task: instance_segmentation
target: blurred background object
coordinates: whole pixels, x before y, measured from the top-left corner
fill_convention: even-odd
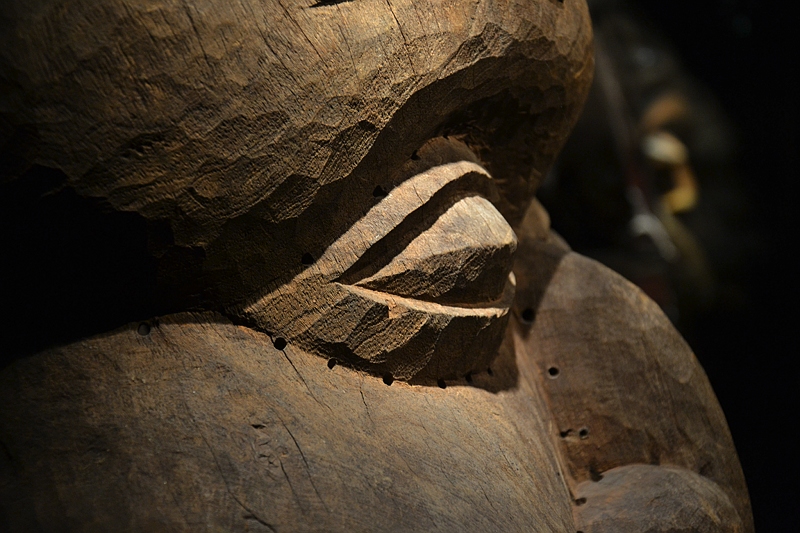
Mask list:
[[[794,30],[785,12],[739,0],[717,0],[712,2],[589,0],[595,28],[596,73],[594,85],[583,115],[557,164],[538,195],[551,214],[554,228],[579,252],[599,260],[635,283],[660,305],[689,341],[705,368],[726,413],[748,481],[758,531],[796,531],[798,463],[794,457],[797,398],[797,343],[794,332],[798,265],[797,240],[797,99],[790,82],[797,67],[796,45],[791,43]]]
[[[623,2],[592,2],[595,31],[595,82],[584,112],[558,163],[542,187],[540,198],[551,214],[554,227],[578,251],[611,267],[639,286],[659,304],[683,333],[689,335],[701,316],[723,310],[737,312],[747,305],[746,280],[758,247],[748,198],[735,163],[735,130],[711,94],[684,71],[675,53],[648,21],[632,13]]]

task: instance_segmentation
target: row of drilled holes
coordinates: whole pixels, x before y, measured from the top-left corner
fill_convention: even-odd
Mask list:
[[[550,366],[547,371],[548,375],[553,379],[558,377],[560,373],[559,369],[554,366]],[[584,440],[589,437],[589,428],[583,427],[578,432],[579,437]],[[580,497],[574,500],[575,506],[581,506],[587,503],[587,499],[584,497]],[[602,475],[593,471],[589,473],[591,479],[596,482],[602,479]],[[559,432],[560,438],[565,439],[572,433],[573,429],[567,429],[567,430]],[[575,533],[584,533],[580,530]],[[531,320],[532,322],[532,315]]]
[[[278,350],[283,350],[287,344],[286,340],[281,337],[277,337],[274,341],[274,345]],[[555,378],[559,376],[560,372],[557,367],[553,366],[548,368],[548,374],[551,378]],[[589,429],[584,427],[579,430],[578,435],[581,439],[587,439],[589,435]],[[392,374],[384,374],[383,381],[387,386],[391,386],[394,380]],[[337,364],[337,360],[331,357],[327,363],[328,369],[333,369]],[[587,501],[585,497],[581,497],[574,500],[576,506],[584,505]],[[560,432],[560,438],[567,438],[573,430],[570,429]],[[440,378],[436,383],[440,388],[445,389],[446,385],[445,380]],[[591,475],[592,481],[598,481],[602,479],[602,475],[598,474]],[[472,383],[472,373],[467,373],[464,378],[468,383]],[[487,372],[491,377],[494,373],[489,366]],[[575,533],[582,533],[580,530]]]
[[[578,436],[582,439],[587,439],[589,435],[589,428],[583,427],[578,432]],[[548,368],[548,373],[551,378],[556,378],[560,373],[558,368],[553,366],[553,367]],[[585,497],[579,497],[574,500],[574,503],[577,507],[586,504],[587,500]],[[572,433],[573,429],[568,429],[559,433],[560,438],[565,439]],[[592,473],[591,478],[594,481],[598,481],[603,478],[601,474]],[[579,530],[575,533],[584,533]]]
[[[141,322],[137,329],[138,334],[142,336],[146,336],[150,334],[151,328],[147,322]],[[283,337],[276,337],[273,341],[274,347],[279,350],[284,350],[288,343]],[[558,367],[550,367],[547,372],[551,378],[557,377],[560,373]],[[384,374],[383,381],[387,386],[391,386],[394,380],[392,374]],[[589,429],[584,427],[579,430],[578,434],[581,439],[588,439]],[[327,363],[329,369],[334,369],[337,363],[335,358],[330,358]],[[436,383],[440,388],[445,389],[447,384],[444,379],[440,378]],[[569,429],[560,433],[561,438],[567,438],[573,430]],[[579,498],[575,500],[575,504],[579,506],[586,503],[586,498]],[[472,373],[467,373],[464,378],[468,383],[472,383]],[[487,372],[491,377],[494,373],[489,366]],[[599,480],[603,476],[592,476],[594,480]]]
[[[528,307],[521,311],[520,316],[521,320],[524,324],[529,325],[533,323],[535,316],[534,308]],[[547,373],[551,379],[557,378],[560,374],[559,368],[555,366],[552,366],[547,369]],[[589,435],[589,430],[585,427],[579,430],[578,434],[581,439],[586,439]],[[566,438],[573,430],[569,429],[560,433],[561,438]]]
[[[285,338],[281,337],[276,337],[273,341],[274,347],[279,350],[284,350],[288,344]],[[388,373],[383,375],[382,381],[389,387],[393,382],[395,377]],[[337,364],[337,360],[334,358],[330,358],[327,363],[328,369],[333,369]],[[445,389],[447,386],[446,382],[443,378],[439,378],[436,383],[440,388]],[[467,383],[472,383],[473,380],[471,371],[464,376]],[[491,368],[487,368],[487,373],[491,376],[493,376],[493,372]]]
[[[151,333],[151,326],[145,322],[141,322],[137,329],[138,334],[145,337]],[[276,337],[273,342],[274,347],[279,350],[284,350],[288,343],[283,337]],[[533,316],[533,310],[527,307],[522,313],[523,320],[527,322],[532,322]],[[548,374],[551,378],[555,378],[559,376],[560,372],[558,368],[554,366],[547,369]],[[581,439],[588,439],[589,432],[588,428],[583,428],[579,430],[578,434]],[[389,386],[393,383],[394,377],[390,374],[384,374],[383,379],[384,383]],[[332,358],[328,360],[327,365],[329,369],[333,369],[337,363],[335,359]],[[441,378],[437,380],[437,384],[440,388],[445,389],[447,385],[444,379]],[[309,254],[305,254],[303,257],[303,263],[311,263],[314,261]],[[567,438],[573,430],[569,429],[560,433],[561,438]],[[472,373],[467,373],[464,378],[468,383],[472,383]],[[488,375],[493,375],[491,368],[487,368]]]
[[[548,368],[547,372],[550,378],[553,379],[557,378],[560,374],[559,368],[555,366],[552,366]],[[585,439],[589,437],[589,432],[588,428],[584,427],[579,430],[578,434],[581,439]],[[569,429],[560,432],[560,438],[566,438],[572,433],[573,429]]]
[[[535,313],[533,309],[529,307],[524,309],[520,314],[521,321],[525,324],[528,325],[532,324],[535,317]],[[552,366],[547,369],[547,373],[551,379],[557,378],[560,374],[559,368],[555,366]],[[578,435],[583,441],[589,437],[589,428],[583,427],[578,431]],[[566,439],[572,433],[573,429],[568,429],[564,431],[560,431],[559,434],[562,439]],[[591,479],[594,481],[598,481],[602,479],[602,475],[592,471]],[[575,500],[575,504],[579,506],[586,503],[586,498],[579,498]],[[583,533],[579,531],[576,533]]]

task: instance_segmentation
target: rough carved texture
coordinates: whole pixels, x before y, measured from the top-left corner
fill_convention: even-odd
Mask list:
[[[315,6],[305,1],[184,2],[173,0],[139,2],[82,0],[70,2],[4,2],[0,10],[0,77],[9,93],[0,104],[0,155],[7,169],[1,181],[22,179],[33,164],[65,172],[65,187],[101,201],[116,210],[136,212],[149,222],[167,225],[150,246],[159,259],[159,278],[176,309],[201,302],[216,309],[242,303],[289,280],[303,269],[300,259],[306,252],[317,257],[372,206],[375,186],[389,189],[403,179],[403,167],[426,140],[442,134],[465,139],[503,189],[498,206],[512,224],[517,223],[542,174],[546,172],[576,119],[591,78],[591,27],[583,1],[556,2],[368,0]]]
[[[515,266],[518,287],[514,312],[523,319],[517,332],[517,349],[538,366],[544,395],[549,406],[564,468],[574,495],[582,483],[602,480],[606,471],[632,464],[671,465],[699,474],[726,493],[738,515],[734,522],[722,522],[719,531],[738,531],[733,524],[749,532],[753,527],[746,485],[724,417],[706,377],[694,355],[660,309],[636,287],[598,263],[574,253],[557,240],[528,231],[522,231]],[[542,219],[541,215],[529,214],[528,220]],[[677,480],[673,495],[683,490]],[[641,523],[630,531],[648,529]],[[684,490],[694,491],[690,482]],[[709,503],[708,513],[716,512]],[[690,530],[691,522],[681,526]]]
[[[737,533],[743,530],[742,522],[736,510],[723,490],[711,481],[691,471],[670,466],[632,465],[613,469],[605,473],[599,482],[588,481],[581,483],[576,490],[576,501],[582,502],[576,509],[576,527],[584,533]]]
[[[516,236],[503,218],[487,200],[476,195],[459,200],[434,222],[433,226],[411,242],[404,251],[378,272],[356,284],[382,292],[444,303],[471,304],[495,301],[501,296],[512,265],[511,259],[516,248]]]
[[[0,399],[6,407],[0,414],[2,516],[11,530],[54,529],[68,523],[72,529],[130,530],[417,531],[656,531],[665,523],[671,531],[752,532],[746,489],[719,409],[695,360],[683,343],[666,345],[651,354],[642,340],[669,321],[636,288],[602,266],[571,253],[546,228],[546,214],[534,203],[520,232],[520,253],[534,268],[517,261],[520,296],[507,341],[489,370],[429,387],[382,380],[320,359],[290,344],[279,352],[267,336],[210,314],[166,316],[147,327],[137,324],[19,361],[1,373]],[[563,359],[563,354],[603,346],[592,327],[603,314],[583,298],[594,290],[613,290],[605,305],[627,302],[646,319],[613,325],[603,336],[638,340],[637,348],[605,354],[619,368],[650,358],[660,362],[614,386],[577,389],[585,411],[554,403],[559,379],[571,383],[596,380],[595,366]],[[660,383],[674,403],[665,402],[658,390],[631,396],[624,392],[635,384]],[[590,429],[585,438],[560,435],[567,418]],[[665,437],[639,449],[636,432],[646,435],[651,427]],[[548,316],[571,300],[557,330]],[[535,321],[530,325],[524,306],[528,301],[539,305]],[[644,453],[659,452],[661,459],[639,467]],[[691,368],[691,384],[668,384]],[[636,429],[613,421],[646,420]]]
[[[73,234],[72,214],[95,210],[131,217],[98,240],[116,243],[122,233],[137,245],[130,262],[156,272],[142,277],[145,290],[172,309],[206,308],[223,312],[172,314],[73,342],[19,360],[0,371],[0,521],[9,530],[520,531],[602,531],[615,509],[639,528],[666,520],[676,528],[752,532],[746,489],[722,414],[691,352],[655,306],[623,279],[572,252],[548,230],[547,215],[531,197],[577,117],[591,78],[591,31],[585,4],[578,1],[359,0],[354,2],[212,1],[38,0],[0,4],[0,195],[19,212],[49,213],[48,197],[60,197],[69,208],[43,231]],[[60,303],[82,290],[35,274],[48,299]],[[12,253],[24,263],[39,243],[20,239]],[[129,316],[124,297],[91,309],[98,316],[110,309]],[[23,283],[9,309],[34,308]],[[642,496],[663,496],[666,505],[641,514]],[[19,320],[28,336],[48,321]],[[85,251],[68,249],[65,256],[80,266]],[[513,274],[509,273],[516,239],[520,238]],[[128,282],[121,272],[112,290]],[[87,216],[85,226],[107,218]]]
[[[283,352],[274,348],[268,336],[234,325],[220,316],[184,314],[161,318],[144,337],[137,332],[138,324],[17,362],[0,377],[0,438],[6,447],[0,457],[0,498],[6,530],[195,531],[531,531],[559,533],[573,529],[569,495],[560,475],[543,401],[530,383],[513,373],[513,361],[493,365],[493,375],[475,374],[470,387],[463,379],[441,388],[391,384],[338,365],[330,370],[323,359],[288,345]]]
[[[508,224],[489,202],[476,194],[482,190],[495,199],[492,178],[476,163],[460,161],[436,166],[407,179],[384,198],[342,236],[314,264],[292,280],[244,309],[231,311],[264,331],[286,338],[315,353],[395,378],[451,378],[487,366],[500,346],[514,293],[514,279],[509,274],[517,239]],[[407,265],[430,270],[416,276]]]

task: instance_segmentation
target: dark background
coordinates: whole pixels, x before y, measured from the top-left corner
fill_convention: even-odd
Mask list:
[[[797,415],[799,384],[797,362],[798,292],[796,273],[800,272],[797,250],[798,240],[797,104],[798,38],[800,31],[788,5],[740,0],[639,0],[638,7],[673,45],[687,71],[711,89],[737,128],[739,140],[738,162],[752,206],[760,246],[755,265],[747,280],[749,304],[744,310],[707,317],[688,339],[707,372],[728,419],[750,490],[757,532],[799,532],[797,514],[800,509]]]

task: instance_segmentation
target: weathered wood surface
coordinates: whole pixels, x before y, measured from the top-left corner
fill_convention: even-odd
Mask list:
[[[288,281],[306,268],[301,259],[307,253],[316,259],[374,204],[376,187],[388,191],[408,176],[405,171],[424,142],[441,134],[464,139],[500,184],[499,211],[513,224],[519,221],[531,195],[563,144],[580,111],[592,75],[591,28],[584,1],[532,0],[528,2],[452,0],[376,0],[336,2],[249,0],[234,2],[159,0],[132,2],[125,0],[28,1],[14,0],[0,3],[0,79],[7,94],[0,103],[0,155],[3,183],[27,179],[26,173],[41,166],[64,173],[57,190],[69,190],[119,211],[135,213],[149,223],[151,253],[159,259],[157,298],[169,298],[170,309],[201,305],[219,310],[249,303]]]
[[[691,352],[656,307],[620,277],[572,253],[548,229],[547,215],[531,198],[579,113],[591,76],[591,32],[585,3],[574,0],[482,1],[295,2],[45,1],[0,4],[0,186],[6,203],[21,212],[44,205],[48,197],[64,198],[67,214],[93,209],[130,215],[126,228],[141,242],[154,279],[143,276],[157,308],[218,310],[171,315],[73,341],[17,361],[0,372],[0,482],[3,528],[12,530],[531,531],[603,531],[609,514],[622,506],[633,530],[646,530],[665,517],[677,528],[710,527],[709,531],[752,531],[747,495],[723,416]],[[11,309],[37,308],[27,297],[31,283],[49,284],[50,275],[37,275],[15,290]],[[68,280],[39,291],[56,304],[82,292]],[[131,314],[123,297],[89,310],[87,320],[111,310]],[[15,323],[29,337],[49,325],[34,314]],[[667,495],[668,507],[639,512],[643,494]],[[20,239],[13,253],[24,263],[40,241]],[[48,231],[71,234],[71,216],[63,216]],[[80,264],[86,249],[75,249],[60,264]],[[130,272],[121,271],[113,288],[126,283]],[[113,230],[101,242],[118,241]]]
[[[446,389],[395,382],[388,386],[381,379],[340,366],[328,367],[325,360],[289,345],[278,351],[266,335],[233,325],[220,316],[187,314],[163,317],[141,336],[138,324],[17,362],[2,373],[0,427],[4,531],[155,531],[544,531],[572,531],[571,499],[560,473],[544,403],[527,381],[499,363],[487,372],[446,384]]]
[[[576,527],[584,533],[639,533],[645,531],[651,533],[708,533],[715,532],[736,533],[748,530],[744,528],[743,521],[725,491],[709,479],[689,470],[667,465],[660,466],[635,464],[616,468],[604,473],[602,479],[596,481],[585,481],[576,487],[576,502],[581,503],[576,508]]]
[[[518,260],[519,295],[507,340],[490,370],[430,386],[391,382],[326,361],[288,344],[278,351],[269,337],[212,314],[183,314],[139,324],[19,361],[2,372],[0,430],[4,513],[9,529],[181,530],[368,531],[667,531],[752,532],[747,493],[721,412],[694,357],[660,311],[632,285],[600,265],[570,252],[540,225],[547,217],[535,204],[520,233],[520,253],[532,261],[530,269]]]
[[[297,277],[242,309],[231,310],[235,316],[242,316],[257,328],[296,343],[310,352],[379,374],[407,380],[414,378],[447,379],[485,368],[494,357],[502,340],[514,294],[514,278],[510,274],[517,238],[504,218],[483,195],[497,199],[495,182],[481,166],[466,160],[437,165],[406,180],[390,192],[326,250],[324,254]]]
[[[515,345],[520,357],[535,364],[553,420],[553,432],[571,491],[576,499],[586,498],[575,524],[583,531],[752,531],[753,525],[746,485],[726,421],[703,371],[691,350],[659,308],[637,288],[599,263],[571,252],[563,242],[534,231],[522,231],[514,269],[518,284],[515,306]],[[604,473],[634,464],[680,467],[694,474],[654,473],[642,477],[617,475],[614,482],[591,487],[604,479]],[[663,474],[664,498],[672,497],[673,507],[641,509],[644,492],[657,497],[658,481]],[[696,498],[698,502],[695,515],[679,507]],[[610,518],[624,507],[631,514],[617,523]],[[538,206],[534,203],[530,219],[544,219],[547,213],[535,214]],[[656,529],[661,520],[675,528]],[[602,518],[602,525],[593,526],[591,521]],[[616,494],[621,502],[606,502]]]

